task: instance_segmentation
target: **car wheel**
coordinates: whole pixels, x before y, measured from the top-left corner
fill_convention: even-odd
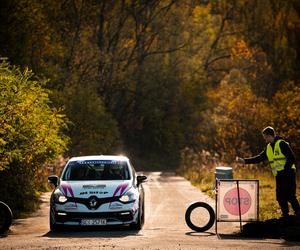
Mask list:
[[[144,225],[145,217],[144,201],[143,199],[142,208],[141,221],[141,227]]]
[[[55,223],[55,217],[54,219],[53,214],[50,209],[49,222],[50,229],[53,233],[54,232],[59,230],[59,226]]]
[[[143,201],[140,207],[138,214],[138,219],[136,223],[134,223],[130,224],[130,228],[133,230],[141,230],[143,226],[145,218],[144,207],[144,201]]]

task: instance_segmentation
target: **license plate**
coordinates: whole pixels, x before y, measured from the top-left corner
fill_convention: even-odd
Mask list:
[[[102,225],[106,225],[106,219],[82,219],[81,221],[81,225],[84,226],[93,226]]]

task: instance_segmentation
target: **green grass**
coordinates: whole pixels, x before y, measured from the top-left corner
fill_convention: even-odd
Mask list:
[[[275,189],[275,179],[272,174],[269,168],[260,165],[258,166],[251,166],[244,166],[246,167],[234,166],[233,171],[234,179],[252,179],[259,180],[259,216],[260,220],[264,220],[273,218],[277,218],[281,216],[281,211],[279,206],[276,200]],[[180,174],[190,181],[194,185],[211,197],[214,197],[214,193],[212,189],[215,184],[214,167],[210,168],[206,166],[204,167],[196,166],[198,167],[189,168],[184,171],[179,171],[179,175]],[[297,196],[299,202],[300,200],[300,176],[298,173],[297,180]],[[294,214],[292,209],[290,206],[290,214]]]

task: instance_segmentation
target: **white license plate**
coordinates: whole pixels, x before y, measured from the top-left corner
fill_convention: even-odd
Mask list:
[[[102,225],[106,225],[106,219],[82,219],[81,221],[81,225],[84,226],[93,226]]]

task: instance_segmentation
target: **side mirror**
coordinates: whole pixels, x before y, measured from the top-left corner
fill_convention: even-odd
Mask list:
[[[147,176],[140,175],[142,176],[137,176],[137,185],[139,185],[144,182],[146,182],[147,178]]]
[[[56,187],[58,186],[59,178],[59,177],[55,175],[52,175],[48,177],[48,182],[52,184]]]

